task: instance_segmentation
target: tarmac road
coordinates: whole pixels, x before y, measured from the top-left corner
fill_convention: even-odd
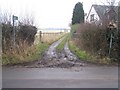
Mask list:
[[[2,79],[3,88],[118,88],[118,68],[116,67],[97,66],[92,65],[94,66],[79,67],[65,68],[20,68],[8,67],[10,68],[3,67],[3,81]]]

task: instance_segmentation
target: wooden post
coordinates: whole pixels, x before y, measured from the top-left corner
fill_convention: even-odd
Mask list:
[[[42,31],[40,31],[40,36],[39,34],[40,42],[42,42]]]
[[[15,33],[14,22],[14,14],[12,20],[13,18],[13,47],[15,47]]]
[[[111,54],[112,42],[113,36],[111,32],[110,39],[109,50],[109,57]]]

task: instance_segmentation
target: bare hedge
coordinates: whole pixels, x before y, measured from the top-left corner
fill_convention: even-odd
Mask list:
[[[102,58],[107,56],[111,56],[109,57],[113,58],[113,60],[115,60],[119,59],[119,55],[118,54],[120,51],[118,49],[118,36],[119,34],[115,31],[117,31],[116,29],[112,32],[107,28],[103,26],[98,26],[94,24],[81,24],[80,26],[79,24],[79,29],[73,34],[77,34],[72,36],[77,36],[73,39],[75,39],[76,43],[79,48],[88,52],[94,55],[98,55]],[[110,37],[110,33],[114,34],[113,35],[113,40],[112,38],[113,42],[112,43],[111,54],[109,55]]]
[[[18,25],[20,26],[15,26],[16,36],[15,35],[15,40],[16,46],[18,46],[22,44],[27,43],[28,45],[32,45],[34,43],[35,35],[37,32],[37,28],[35,26],[29,25]],[[12,50],[13,44],[13,26],[10,24],[8,24],[2,23],[2,50],[4,54],[7,50],[8,51]]]

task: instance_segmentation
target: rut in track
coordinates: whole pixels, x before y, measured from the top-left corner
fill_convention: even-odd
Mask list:
[[[68,47],[68,43],[67,41],[64,47],[64,50],[63,51],[58,53],[56,50],[56,48],[61,42],[65,37],[62,38],[51,45],[49,48],[44,54],[41,60],[39,60],[33,64],[29,66],[32,67],[40,68],[47,67],[53,67],[51,68],[55,67],[66,68],[75,67],[84,66],[84,63],[79,60],[69,49]]]

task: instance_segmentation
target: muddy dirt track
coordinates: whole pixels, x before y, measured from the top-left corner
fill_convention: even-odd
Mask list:
[[[77,67],[84,66],[85,64],[84,62],[79,60],[79,59],[69,50],[68,45],[67,41],[64,47],[64,50],[60,51],[62,52],[58,52],[57,53],[56,48],[61,42],[65,37],[64,37],[59,40],[53,43],[43,55],[43,57],[39,60],[31,64],[27,64],[23,66],[29,68],[39,68],[50,67],[48,68],[52,67],[50,68],[57,67],[64,68]]]
[[[2,72],[2,87],[5,88],[118,88],[118,67],[116,66],[101,66],[93,65],[83,62],[79,59],[72,53],[71,52],[68,47],[68,43],[65,44],[64,49],[62,52],[58,53],[56,50],[56,48],[59,44],[64,38],[63,38],[52,44],[49,48],[44,54],[42,58],[42,59],[39,60],[28,64],[12,66],[13,67],[3,67]]]

